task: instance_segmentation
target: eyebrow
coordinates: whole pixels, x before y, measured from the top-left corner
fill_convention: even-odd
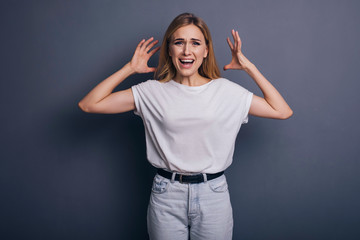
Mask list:
[[[192,38],[190,39],[193,40],[201,42],[201,40],[200,39]],[[174,41],[180,40],[184,40],[184,38],[176,38],[178,39],[174,39]]]

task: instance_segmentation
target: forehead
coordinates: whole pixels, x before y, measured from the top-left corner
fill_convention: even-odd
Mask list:
[[[190,25],[189,25],[181,27],[174,32],[172,36],[172,39],[182,38],[186,39],[197,38],[195,39],[205,40],[204,36],[200,29],[196,26],[192,24]]]

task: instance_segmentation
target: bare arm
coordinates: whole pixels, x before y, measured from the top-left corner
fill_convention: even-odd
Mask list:
[[[232,34],[234,39],[234,43],[233,45],[228,37],[227,40],[230,47],[232,54],[232,59],[230,63],[224,67],[224,70],[231,69],[238,69],[246,71],[259,87],[264,95],[264,98],[257,96],[254,93],[252,102],[250,107],[249,114],[260,117],[268,118],[281,119],[286,119],[292,116],[293,112],[292,110],[280,94],[276,89],[261,73],[254,64],[253,64],[242,54],[241,49],[241,41],[239,35],[237,31],[232,30]]]
[[[131,88],[113,93],[112,92],[115,88],[117,86],[129,76],[136,73],[146,73],[155,71],[155,68],[149,68],[147,64],[148,60],[155,52],[159,50],[159,47],[155,48],[149,52],[150,49],[159,41],[150,42],[154,39],[150,37],[147,41],[143,40],[138,44],[133,57],[129,63],[113,74],[101,82],[84,97],[78,104],[78,105],[83,111],[91,113],[121,113],[135,109],[134,99]]]

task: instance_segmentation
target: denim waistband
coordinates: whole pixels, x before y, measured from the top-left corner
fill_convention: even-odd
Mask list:
[[[158,174],[166,178],[173,180],[178,181],[181,183],[200,183],[204,182],[208,180],[214,179],[224,174],[224,171],[223,171],[216,173],[209,174],[203,173],[191,175],[187,175],[179,173],[172,172],[162,169],[158,168],[157,171]],[[175,177],[174,175],[175,173]]]

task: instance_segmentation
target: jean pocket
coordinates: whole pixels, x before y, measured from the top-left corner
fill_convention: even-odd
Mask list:
[[[215,192],[221,193],[222,192],[226,192],[228,190],[228,186],[227,181],[225,175],[222,175],[219,177],[208,181],[208,184],[211,190]]]
[[[160,194],[166,192],[170,184],[170,180],[161,176],[157,174],[156,174],[153,180],[152,188],[152,192]]]

